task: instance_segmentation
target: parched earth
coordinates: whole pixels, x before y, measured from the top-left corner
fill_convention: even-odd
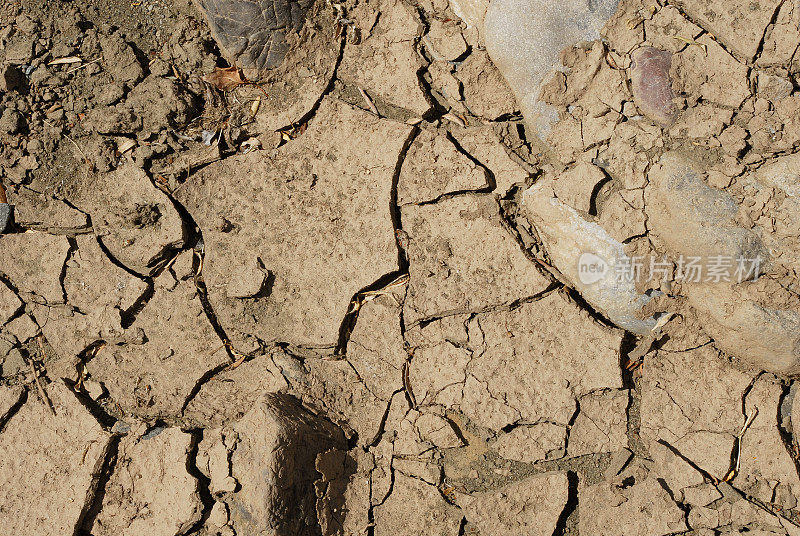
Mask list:
[[[84,3],[23,0],[0,5],[0,175],[16,222],[0,240],[0,533],[28,535],[509,535],[800,535],[800,413],[793,412],[796,383],[760,370],[757,344],[750,360],[735,357],[751,333],[724,329],[736,312],[727,301],[662,285],[656,306],[668,312],[652,333],[640,338],[615,326],[554,267],[558,248],[523,193],[533,186],[545,187],[583,218],[602,226],[631,253],[658,254],[691,240],[679,218],[660,217],[678,198],[659,190],[655,177],[677,150],[691,155],[707,187],[726,192],[738,205],[735,225],[764,237],[772,259],[765,278],[748,291],[775,307],[797,309],[798,212],[796,184],[767,187],[750,177],[792,165],[799,149],[800,4],[788,0],[623,2],[597,41],[569,48],[541,97],[559,113],[549,139],[539,140],[526,128],[513,94],[487,54],[481,22],[487,3],[391,0],[316,2],[299,34],[291,34],[287,59],[256,85],[232,80],[204,20],[192,2],[90,0]],[[632,94],[631,54],[644,45],[673,53],[670,75],[677,100],[674,123],[661,126]]]

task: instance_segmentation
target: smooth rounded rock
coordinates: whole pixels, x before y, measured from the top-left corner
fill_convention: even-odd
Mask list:
[[[766,263],[767,255],[759,235],[738,225],[735,221],[739,208],[733,197],[725,191],[711,187],[703,180],[698,164],[683,154],[672,151],[664,154],[648,175],[649,182],[645,192],[646,210],[650,233],[659,239],[675,257],[700,257],[704,264],[713,258],[738,259],[760,259],[762,267]]]
[[[635,281],[619,277],[614,266],[632,262],[625,253],[623,244],[616,240],[602,227],[585,219],[575,210],[558,199],[552,187],[552,181],[541,181],[524,192],[523,203],[527,217],[536,229],[554,266],[582,296],[587,302],[618,326],[637,335],[648,335],[656,325],[656,318],[642,318],[641,311],[651,298],[637,291],[635,287]]]
[[[703,328],[714,340],[715,346],[746,364],[780,375],[793,376],[800,374],[800,313],[796,310],[771,308],[759,303],[751,290],[755,283],[746,283],[742,285],[718,285],[708,284],[688,286],[685,292],[692,307],[699,312],[703,320]]]
[[[670,126],[674,121],[677,114],[677,107],[674,101],[674,94],[670,77],[670,70],[672,62],[672,56],[670,52],[650,47],[644,47],[634,51],[631,55],[631,85],[635,103],[644,115],[663,126]]]

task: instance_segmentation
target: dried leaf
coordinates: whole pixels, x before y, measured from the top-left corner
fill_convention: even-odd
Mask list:
[[[48,63],[49,66],[58,65],[69,64],[82,62],[83,60],[79,57],[73,56],[68,57],[64,57],[55,59]]]
[[[222,91],[228,91],[246,83],[246,81],[237,67],[233,66],[226,68],[220,68],[218,67],[211,73],[202,77],[202,80]]]

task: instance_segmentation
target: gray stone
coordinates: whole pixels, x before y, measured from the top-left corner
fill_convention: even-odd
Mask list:
[[[559,56],[563,48],[599,38],[599,31],[616,11],[618,0],[571,0],[563,2],[552,2],[545,0],[494,0],[489,6],[484,21],[486,47],[492,60],[506,79],[516,96],[518,103],[529,128],[544,139],[557,118],[556,109],[538,101],[541,84],[549,70],[560,65]]]
[[[639,335],[647,335],[655,326],[655,318],[641,320],[639,313],[651,298],[637,291],[633,281],[617,280],[614,269],[615,264],[629,259],[625,253],[623,244],[616,240],[602,227],[586,220],[575,210],[559,200],[553,191],[554,180],[541,180],[523,194],[523,203],[526,216],[535,227],[547,250],[553,264],[576,290],[594,307],[615,324],[622,328]]]
[[[9,205],[5,203],[0,203],[0,234],[5,233],[9,227],[12,222],[13,216],[13,206]]]

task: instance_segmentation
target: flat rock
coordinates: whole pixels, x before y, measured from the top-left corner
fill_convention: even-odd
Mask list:
[[[7,229],[11,226],[13,215],[13,207],[6,203],[0,203],[0,234],[5,233]]]
[[[267,2],[258,0],[239,2],[233,5],[215,0],[205,0],[200,3],[211,31],[223,54],[231,65],[239,65],[249,80],[258,80],[263,73],[280,65],[290,47],[286,40],[286,35],[298,32],[304,25],[307,10],[312,3],[308,0],[294,1]]]
[[[687,285],[685,292],[689,304],[702,316],[702,329],[713,338],[715,346],[741,361],[742,365],[769,371],[778,375],[792,376],[800,372],[800,307],[795,296],[773,281],[771,286],[777,287],[777,291],[790,299],[789,307],[777,307],[765,302],[762,282],[770,283],[769,279],[764,278],[759,282],[746,282],[742,284],[697,284]]]
[[[0,272],[7,277],[18,290],[38,295],[49,304],[57,304],[65,302],[60,282],[60,278],[70,247],[67,237],[35,232],[27,232],[0,236],[0,247],[3,251],[0,261]]]
[[[642,319],[642,309],[650,299],[636,290],[634,279],[618,278],[614,267],[630,265],[631,260],[625,253],[624,246],[605,229],[596,223],[586,219],[573,208],[561,201],[556,195],[554,181],[550,178],[538,182],[523,194],[523,204],[526,216],[536,229],[554,266],[587,301],[619,327],[640,335],[647,335],[655,324],[654,318]]]
[[[175,428],[168,428],[153,436],[148,434],[142,437],[127,436],[121,441],[113,474],[106,485],[100,512],[92,527],[92,533],[101,536],[132,536],[137,535],[170,536],[183,533],[201,519],[202,507],[198,492],[198,480],[187,472],[187,460],[193,445],[192,435]]]
[[[101,175],[91,192],[83,192],[75,205],[91,214],[94,232],[115,259],[131,270],[143,275],[151,275],[168,260],[170,255],[182,247],[186,238],[182,220],[169,198],[152,184],[144,171],[129,163],[112,172]]]
[[[137,316],[121,338],[100,350],[88,364],[87,368],[91,375],[105,385],[111,396],[126,412],[145,419],[178,417],[187,398],[199,380],[208,372],[229,362],[229,358],[205,313],[190,273],[178,273],[179,282],[168,270],[156,278],[154,294]],[[180,255],[191,259],[192,252],[185,252]]]
[[[510,534],[523,534],[533,536],[551,536],[556,529],[558,520],[568,501],[569,483],[566,472],[540,474],[514,483],[497,490],[475,495],[461,500],[467,520],[476,526],[484,536],[504,536]]]
[[[268,394],[262,397],[241,420],[229,424],[221,430],[211,431],[205,434],[198,456],[198,467],[210,478],[212,491],[226,491],[223,499],[230,513],[230,524],[238,534],[256,534],[268,529],[280,533],[286,531],[300,535],[313,534],[318,530],[314,484],[319,476],[315,463],[318,454],[335,447],[344,448],[344,440],[340,430],[323,418],[304,409],[298,401],[287,395]]]
[[[492,195],[466,195],[440,201],[432,205],[402,207],[403,230],[409,235],[407,252],[410,263],[410,278],[408,296],[404,312],[407,325],[421,320],[458,312],[477,311],[490,306],[507,304],[521,298],[534,296],[548,287],[549,281],[532,262],[526,258],[511,235],[503,226],[497,203]]]
[[[355,294],[398,268],[397,246],[390,211],[392,179],[401,149],[411,130],[410,126],[385,120],[331,98],[324,100],[304,135],[271,155],[260,152],[229,158],[223,164],[211,165],[193,177],[178,195],[203,231],[206,255],[203,272],[211,303],[223,327],[230,332],[252,334],[265,341],[284,341],[307,346],[333,346],[337,341],[341,323]]]
[[[669,152],[664,154],[648,175],[649,183],[645,191],[646,212],[650,231],[676,256],[700,257],[704,264],[714,257],[725,257],[734,262],[739,258],[750,259],[760,258],[766,263],[767,255],[762,246],[759,236],[750,230],[740,227],[735,220],[739,207],[732,196],[724,191],[708,186],[701,176],[698,164],[680,153]]]
[[[0,433],[0,530],[7,534],[72,534],[76,532],[92,501],[111,438],[66,385],[56,381],[45,388],[55,408],[56,416],[33,394]]]

